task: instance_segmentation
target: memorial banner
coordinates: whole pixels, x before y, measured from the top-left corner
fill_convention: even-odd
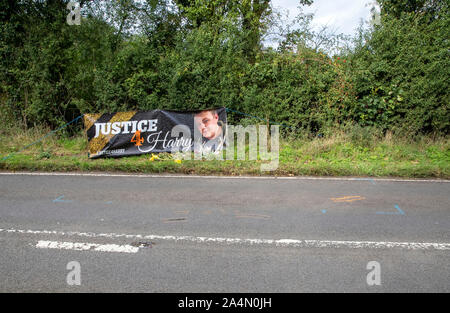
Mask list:
[[[113,157],[119,157],[162,152],[187,152],[192,151],[200,153],[218,153],[223,149],[225,141],[225,133],[227,118],[225,108],[197,111],[183,112],[159,110],[122,112],[99,114],[84,114],[83,120],[88,139],[89,149],[88,158]]]

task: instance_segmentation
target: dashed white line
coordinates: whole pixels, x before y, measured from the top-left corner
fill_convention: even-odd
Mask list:
[[[36,248],[49,249],[60,249],[69,250],[86,251],[88,250],[102,252],[109,252],[132,253],[137,253],[140,248],[129,245],[105,244],[86,243],[72,242],[45,241],[40,240],[36,245]]]
[[[199,244],[206,243],[210,243],[236,245],[256,245],[286,247],[309,248],[340,248],[363,249],[390,249],[394,248],[398,249],[415,250],[450,250],[450,243],[438,243],[400,242],[376,241],[347,241],[325,240],[309,240],[287,239],[254,239],[234,238],[212,237],[188,236],[173,236],[129,234],[102,233],[80,232],[65,232],[59,231],[35,230],[0,229],[0,233],[28,234],[39,235],[72,236],[88,238],[131,239],[158,240],[162,241],[183,242],[195,243]]]

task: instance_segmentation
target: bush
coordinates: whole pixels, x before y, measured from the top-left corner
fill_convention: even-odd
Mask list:
[[[367,33],[362,36],[354,53],[348,56],[352,62],[352,70],[359,99],[353,111],[354,119],[362,125],[378,126],[384,129],[391,129],[412,135],[416,135],[420,133],[431,133],[448,134],[450,125],[450,114],[448,108],[450,102],[449,93],[450,88],[448,78],[450,62],[448,35],[450,31],[450,16],[447,11],[445,15],[428,23],[424,23],[421,15],[414,13],[403,14],[399,17],[384,15],[380,26],[376,26],[373,32]]]
[[[132,35],[122,31],[120,15],[124,12],[133,17],[125,24],[130,28],[137,15],[136,11],[118,11],[116,22],[111,22],[101,14],[91,15],[83,19],[80,26],[70,26],[65,23],[66,14],[65,0],[44,2],[28,1],[2,4],[0,18],[0,105],[1,115],[11,120],[19,120],[27,126],[42,124],[55,128],[68,122],[83,113],[160,109],[195,110],[221,106],[294,127],[285,130],[292,135],[305,131],[317,134],[324,130],[349,123],[411,135],[423,133],[448,134],[450,125],[448,68],[450,64],[448,35],[450,27],[448,10],[443,9],[438,18],[424,20],[421,11],[382,16],[381,25],[362,34],[354,49],[339,56],[331,56],[311,47],[298,32],[276,51],[272,49],[261,50],[258,43],[249,48],[248,38],[258,33],[243,21],[235,7],[230,13],[216,16],[211,2],[193,4],[178,13],[168,10],[168,1],[159,1],[146,18],[141,28]],[[183,18],[201,13],[201,23],[184,23]],[[237,123],[249,117],[229,112],[230,123]],[[111,2],[112,7],[132,2]]]

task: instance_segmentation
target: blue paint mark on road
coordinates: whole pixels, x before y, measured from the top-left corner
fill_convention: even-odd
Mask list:
[[[395,207],[398,211],[400,215],[405,215],[405,212],[403,210],[402,211],[398,205],[395,205]]]
[[[376,214],[383,215],[405,215],[405,212],[402,210],[401,209],[398,205],[395,205],[395,207],[397,211],[398,212],[376,212]]]
[[[321,210],[323,214],[324,212],[324,214],[328,211],[326,210]]]
[[[61,196],[53,200],[54,203],[59,202],[63,202],[68,203],[73,201],[71,200],[62,200],[63,197],[64,199],[64,195]]]

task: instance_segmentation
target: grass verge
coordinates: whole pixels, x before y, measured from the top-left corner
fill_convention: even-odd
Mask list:
[[[250,161],[184,160],[180,163],[173,161],[171,154],[161,154],[157,160],[148,155],[122,158],[109,158],[92,160],[87,158],[87,140],[83,134],[70,138],[60,137],[56,134],[35,145],[19,153],[15,153],[23,147],[45,135],[50,130],[41,128],[18,132],[4,132],[0,134],[0,159],[9,156],[6,160],[0,160],[0,169],[11,171],[97,171],[147,173],[175,173],[205,175],[259,175],[294,176],[308,175],[319,176],[360,176],[383,177],[434,178],[450,179],[450,138],[433,139],[425,137],[412,141],[404,138],[393,138],[390,134],[381,137],[371,133],[365,134],[359,130],[351,132],[338,130],[332,131],[320,138],[282,139],[280,145],[279,166],[274,172],[261,172],[260,167],[263,161]]]

